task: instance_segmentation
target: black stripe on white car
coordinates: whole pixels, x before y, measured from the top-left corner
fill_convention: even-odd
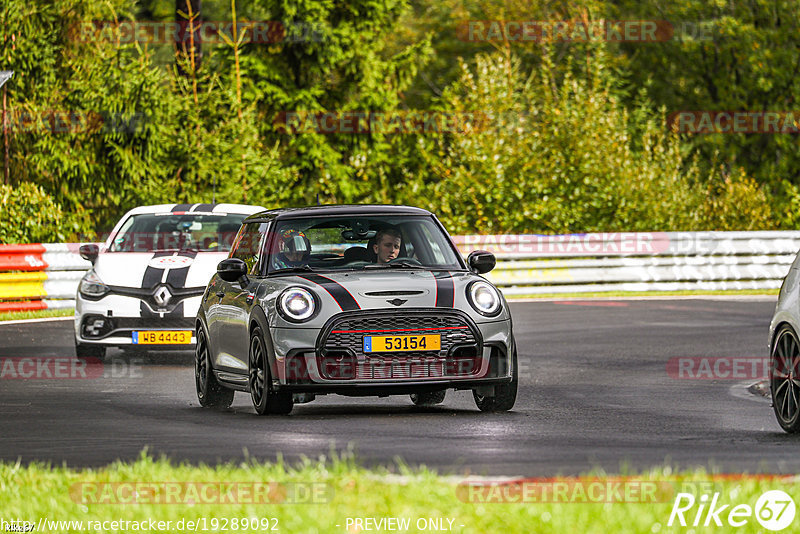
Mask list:
[[[155,287],[161,280],[165,270],[157,268],[148,265],[144,272],[142,281],[140,287],[144,289],[149,289]],[[166,257],[175,255],[175,251],[161,251],[153,254],[152,259],[160,257]]]
[[[172,208],[171,212],[185,212],[189,210],[191,208],[192,204],[177,204]]]
[[[175,269],[165,268],[158,268],[148,265],[144,273],[141,288],[146,289],[151,289],[161,285],[171,295],[164,301],[163,308],[167,307],[172,294],[166,286],[176,289],[184,289],[190,266]],[[142,300],[140,304],[140,317],[184,317],[183,301],[179,302],[172,310],[160,312],[154,311]],[[194,250],[184,250],[179,252],[169,251],[154,253],[153,258],[161,257],[176,256],[195,258],[198,252]],[[161,287],[156,290],[156,298],[164,299],[166,296]],[[159,297],[159,292],[163,295]]]
[[[215,204],[211,204],[205,203],[207,204],[197,204],[193,206],[192,207],[189,211],[192,212],[212,212],[214,207],[215,207]]]
[[[189,270],[192,265],[175,269],[167,269],[167,275],[164,282],[170,285],[174,288],[183,288],[185,285]],[[185,250],[187,251],[182,251],[177,255],[184,257],[189,257],[193,259],[197,256],[197,251],[193,250]]]

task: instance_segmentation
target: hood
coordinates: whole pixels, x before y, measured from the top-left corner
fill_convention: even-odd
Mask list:
[[[106,285],[134,288],[150,288],[164,281],[176,288],[205,288],[216,271],[217,264],[228,256],[228,252],[218,252],[171,251],[167,252],[134,253],[130,252],[108,253],[100,253],[93,270]]]
[[[493,318],[487,318],[477,313],[467,300],[466,289],[470,282],[485,279],[472,273],[456,271],[450,272],[436,272],[408,269],[410,270],[373,271],[352,271],[333,273],[311,273],[292,276],[284,279],[283,287],[290,285],[304,286],[316,293],[321,300],[323,311],[316,321],[309,322],[309,326],[318,321],[323,323],[330,316],[343,311],[369,310],[373,309],[396,310],[401,314],[404,309],[417,308],[427,308],[458,309],[467,313],[477,322],[502,320],[506,318],[506,311]]]

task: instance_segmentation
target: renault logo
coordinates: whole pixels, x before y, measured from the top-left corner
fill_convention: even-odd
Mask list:
[[[157,304],[161,307],[165,307],[169,302],[172,297],[172,295],[167,287],[162,286],[154,293],[154,299]]]

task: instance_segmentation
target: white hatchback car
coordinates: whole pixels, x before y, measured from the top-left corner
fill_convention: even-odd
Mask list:
[[[258,206],[227,204],[168,204],[134,208],[123,216],[102,246],[90,244],[80,246],[81,256],[94,264],[80,282],[77,294],[74,327],[76,353],[78,357],[102,357],[107,347],[192,349],[195,342],[194,329],[195,319],[203,292],[221,260],[225,259],[244,218],[265,208]]]

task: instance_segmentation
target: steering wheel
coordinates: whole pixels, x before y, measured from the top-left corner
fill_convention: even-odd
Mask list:
[[[388,264],[392,264],[401,262],[414,264],[415,265],[422,266],[421,262],[414,258],[406,257],[399,257],[393,259],[388,262]]]

